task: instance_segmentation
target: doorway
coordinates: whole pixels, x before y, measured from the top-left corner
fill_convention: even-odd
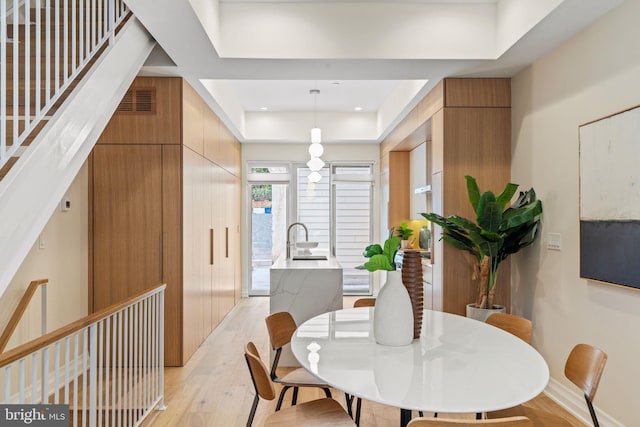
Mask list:
[[[270,285],[270,268],[273,263],[285,250],[285,239],[287,218],[288,183],[277,183],[249,183],[250,198],[251,222],[251,278],[249,284],[249,294],[253,296],[264,295],[269,295]]]

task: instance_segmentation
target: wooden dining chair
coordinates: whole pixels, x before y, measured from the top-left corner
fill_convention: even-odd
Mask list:
[[[607,354],[600,349],[587,344],[578,344],[571,351],[567,359],[564,372],[566,377],[579,388],[583,393],[593,422],[595,427],[599,427],[599,423],[592,403],[600,381],[607,359]]]
[[[533,425],[527,417],[517,416],[500,419],[488,420],[470,420],[454,419],[432,418],[417,418],[408,423],[408,427],[458,427],[467,426],[472,427],[476,426],[489,427],[532,427]]]
[[[373,307],[375,306],[376,298],[372,297],[367,297],[363,298],[360,298],[355,301],[353,305],[354,308],[365,307]]]
[[[313,387],[322,388],[328,398],[332,397],[329,385],[323,382],[303,368],[298,368],[288,373],[283,377],[279,377],[276,372],[283,347],[291,342],[291,338],[297,327],[295,321],[289,312],[277,312],[266,317],[266,323],[272,348],[275,352],[275,354],[271,368],[270,375],[271,380],[283,386],[277,402],[276,411],[281,408],[286,391],[293,388],[292,405],[296,405],[299,387]]]
[[[607,354],[602,350],[587,344],[578,344],[571,351],[565,363],[565,376],[583,392],[593,423],[594,427],[599,427],[599,423],[592,402],[596,392],[607,360]],[[563,418],[540,409],[534,408],[526,404],[504,410],[486,413],[488,418],[499,418],[507,416],[522,415],[526,416],[532,420],[534,426],[544,426],[551,425],[560,427],[563,426],[573,426],[570,422]]]
[[[486,323],[495,326],[508,332],[518,337],[529,344],[531,343],[532,333],[532,322],[525,318],[516,315],[503,313],[493,313],[486,319]]]
[[[324,398],[306,402],[280,410],[276,409],[276,412],[266,419],[264,426],[268,427],[272,426],[285,427],[289,426],[296,427],[302,426],[327,427],[340,427],[355,426],[354,422],[338,402],[330,398]],[[267,400],[274,400],[276,395],[274,386],[266,367],[261,358],[253,342],[247,342],[244,353],[256,394],[252,406],[247,423],[247,427],[252,425],[260,398]]]

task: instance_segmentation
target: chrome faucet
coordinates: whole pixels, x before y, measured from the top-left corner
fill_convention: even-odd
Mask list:
[[[290,247],[291,249],[290,235],[290,231],[292,227],[296,225],[300,225],[304,228],[305,232],[305,241],[308,241],[308,230],[306,226],[302,223],[300,222],[296,222],[291,224],[290,224],[287,230],[286,252],[286,259],[290,259],[291,258],[291,254]]]

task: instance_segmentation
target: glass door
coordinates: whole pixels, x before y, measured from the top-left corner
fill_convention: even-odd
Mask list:
[[[287,219],[288,183],[251,183],[250,187],[251,233],[251,272],[249,286],[249,295],[269,295],[270,287],[270,268],[273,263],[285,250]]]

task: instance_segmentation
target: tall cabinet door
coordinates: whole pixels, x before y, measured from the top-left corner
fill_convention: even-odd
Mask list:
[[[204,191],[205,165],[202,157],[187,147],[183,147],[183,293],[183,313],[184,359],[188,359],[196,350],[206,335],[205,325],[209,320],[211,309],[204,297],[208,292],[207,281],[209,258],[209,231],[207,217],[207,202]]]
[[[221,256],[221,265],[219,282],[220,290],[220,320],[230,311],[233,306],[235,301],[234,276],[234,261],[233,246],[235,245],[234,238],[234,220],[233,216],[234,204],[233,184],[235,177],[223,169],[219,167],[220,179],[220,183],[219,187],[224,205],[218,212],[220,227],[223,234],[223,244]]]
[[[93,311],[104,308],[163,281],[162,260],[162,145],[96,145],[93,155]]]
[[[181,197],[181,178],[180,147],[176,145],[97,145],[93,151],[91,165],[91,217],[92,229],[90,245],[91,249],[91,308],[94,312],[118,302],[158,284],[166,283],[165,298],[165,365],[182,366],[182,313],[181,309],[182,285],[182,274],[179,256],[181,249],[180,235],[181,215],[179,201]]]
[[[219,303],[220,293],[219,280],[221,265],[221,258],[224,248],[223,244],[224,240],[224,234],[217,219],[217,215],[224,203],[220,198],[219,183],[220,179],[219,168],[213,163],[203,157],[203,161],[206,165],[206,178],[204,191],[207,199],[206,212],[207,227],[210,234],[209,247],[207,252],[208,256],[207,285],[208,292],[207,295],[210,313],[209,313],[207,327],[207,336],[218,324],[220,320],[220,312]]]

